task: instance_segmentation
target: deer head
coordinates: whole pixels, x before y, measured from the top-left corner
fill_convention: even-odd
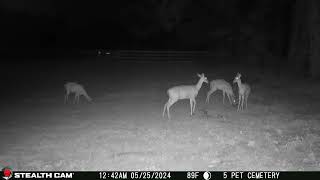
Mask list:
[[[234,77],[233,83],[235,83],[239,81],[241,77],[241,74],[239,73],[238,72],[235,78]]]
[[[203,82],[208,83],[208,81],[207,77],[205,77],[204,73],[200,74],[197,74],[198,77],[200,77],[200,81]]]

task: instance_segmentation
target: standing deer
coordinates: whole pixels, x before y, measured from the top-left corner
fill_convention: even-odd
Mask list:
[[[64,86],[66,91],[65,98],[64,102],[66,103],[68,101],[68,97],[70,93],[75,93],[75,98],[73,103],[77,102],[78,104],[79,102],[79,96],[83,95],[90,103],[92,100],[92,98],[88,96],[87,92],[86,91],[83,86],[77,83],[73,82],[67,82]]]
[[[167,95],[168,93],[169,98],[167,102],[164,106],[163,113],[163,118],[165,115],[165,111],[167,111],[167,115],[169,120],[171,119],[170,114],[170,108],[173,104],[179,100],[185,99],[189,99],[190,101],[190,115],[192,116],[194,113],[196,104],[196,100],[195,99],[203,83],[203,82],[208,83],[208,81],[204,74],[202,72],[201,76],[200,74],[197,74],[200,78],[197,84],[195,85],[186,85],[176,86],[171,88],[167,90]]]
[[[235,78],[234,77],[233,83],[237,83],[238,87],[239,100],[238,107],[237,111],[242,110],[243,110],[243,105],[245,100],[246,106],[247,109],[247,104],[248,96],[250,95],[251,89],[249,85],[245,83],[241,83],[241,74],[239,73],[238,72]]]
[[[234,93],[231,85],[226,81],[222,79],[215,79],[217,80],[212,80],[210,83],[210,89],[207,94],[206,103],[209,103],[210,97],[212,93],[218,90],[221,90],[223,94],[223,103],[224,105],[225,94],[226,94],[228,98],[231,105],[235,104],[236,102],[235,103]]]

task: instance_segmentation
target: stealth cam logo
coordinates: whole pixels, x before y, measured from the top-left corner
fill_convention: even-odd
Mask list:
[[[6,167],[4,167],[1,172],[2,172],[2,173],[1,177],[6,180],[10,179],[11,178],[13,173],[11,169],[12,168]]]

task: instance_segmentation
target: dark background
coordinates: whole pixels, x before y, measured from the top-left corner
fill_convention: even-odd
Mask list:
[[[317,52],[318,44],[317,30],[318,6],[317,1],[287,0],[191,0],[144,0],[134,1],[130,0],[108,1],[70,1],[36,0],[29,1],[23,0],[2,0],[0,5],[1,9],[1,50],[3,57],[48,57],[59,56],[72,53],[76,54],[80,51],[102,49],[116,50],[120,49],[133,50],[204,50],[216,53],[226,54],[233,57],[243,57],[254,56],[262,64],[266,64],[266,61],[282,61],[281,64],[289,65],[294,72],[302,73],[306,76],[319,77],[319,64]]]
[[[156,0],[124,1],[63,1],[65,2],[47,0],[43,1],[37,0],[30,1],[14,0],[3,0],[1,4],[2,10],[2,19],[1,26],[3,31],[1,44],[6,47],[19,48],[79,48],[90,49],[101,48],[124,49],[215,49],[228,44],[227,42],[235,38],[239,41],[242,37],[244,45],[249,45],[249,39],[261,39],[273,54],[284,54],[289,33],[290,19],[292,1],[284,0],[280,1],[272,0],[255,1],[251,0],[237,0],[221,1],[199,0],[195,1],[189,0],[162,1]]]
[[[226,1],[220,0],[176,0],[172,1],[150,0],[131,1],[127,0],[113,1],[61,1],[46,0],[42,1],[38,0],[27,1],[19,0],[1,0],[2,19],[1,26],[3,31],[1,44],[6,47],[19,48],[29,47],[36,48],[81,48],[90,49],[101,48],[124,49],[212,49],[227,45],[230,40],[238,41],[242,40],[242,44],[249,46],[251,40],[265,41],[265,45],[273,54],[284,54],[290,30],[291,8],[295,1],[283,0],[279,1],[269,0],[256,1],[252,0],[230,0]]]

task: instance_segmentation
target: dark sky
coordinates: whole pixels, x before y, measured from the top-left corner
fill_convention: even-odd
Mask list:
[[[51,16],[55,14],[54,2],[50,0],[5,0],[1,0],[1,7],[7,11],[9,12],[20,13],[26,13],[36,15],[49,15]]]
[[[266,34],[281,33],[285,28],[288,23],[289,5],[291,1],[287,0],[240,0],[175,0],[169,1],[166,5],[167,9],[163,11],[158,11],[164,1],[158,0],[148,0],[132,1],[121,0],[113,1],[109,0],[101,1],[77,1],[37,0],[1,0],[0,5],[3,19],[1,27],[4,29],[1,45],[9,48],[26,47],[44,48],[48,47],[69,48],[123,48],[152,47],[157,48],[166,47],[170,45],[179,47],[183,44],[192,44],[190,46],[207,47],[209,43],[208,40],[212,34],[217,34],[220,30],[222,39],[226,32],[236,32],[240,29],[253,29],[258,32],[264,29]],[[178,21],[175,14],[180,14]],[[270,32],[278,29],[280,32]],[[191,41],[185,42],[187,38]]]

